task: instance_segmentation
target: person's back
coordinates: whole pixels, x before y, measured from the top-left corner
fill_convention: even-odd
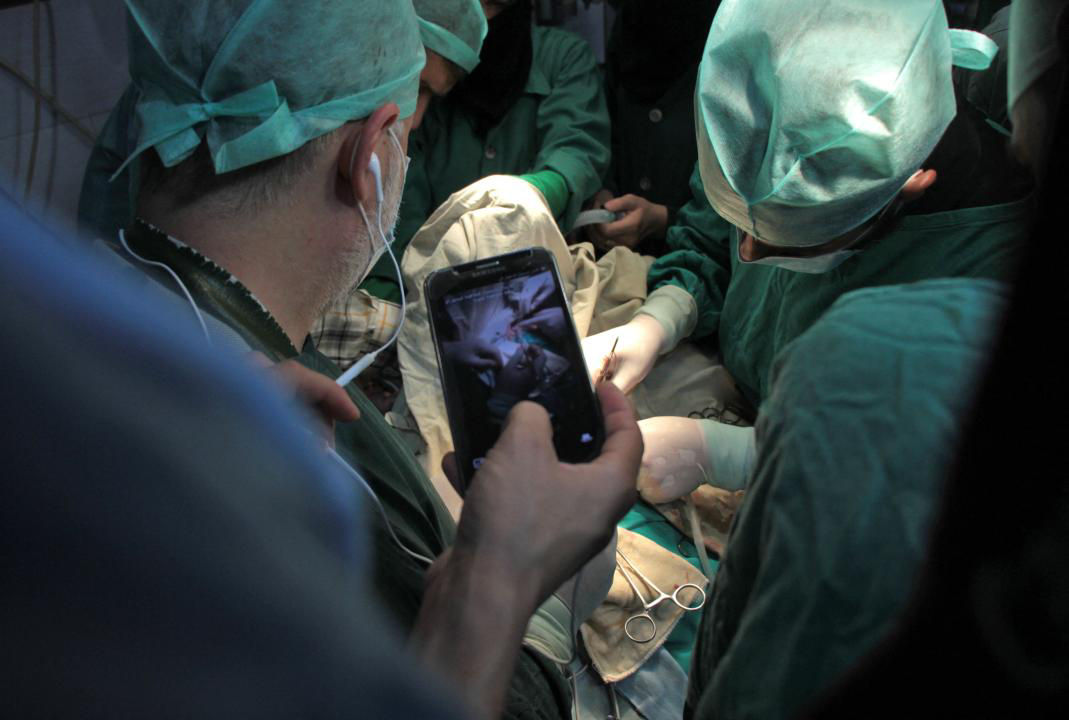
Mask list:
[[[1069,497],[1062,475],[1048,469],[1059,467],[1065,422],[1047,419],[1050,407],[1061,407],[1069,394],[1061,355],[1049,353],[1049,328],[1066,326],[1066,290],[1062,278],[1066,249],[1058,229],[1064,200],[1060,184],[1045,175],[1069,158],[1069,145],[1060,129],[1069,113],[1066,63],[1069,4],[1062,0],[1018,0],[1011,5],[1007,97],[1013,124],[1013,151],[1034,172],[1039,186],[1038,215],[996,349],[989,363],[952,470],[947,479],[927,551],[905,616],[881,645],[840,680],[807,714],[807,718],[901,717],[915,711],[914,695],[924,697],[930,712],[978,717],[1065,717],[1069,704],[1069,531]],[[993,534],[999,539],[977,551],[977,539]],[[1006,418],[1044,418],[1038,422],[1008,422]],[[1002,512],[1011,489],[1013,512]],[[914,697],[900,692],[903,687],[911,687]]]
[[[930,528],[976,384],[988,357],[1007,296],[1007,286],[990,280],[949,279],[862,290],[846,295],[776,358],[770,392],[757,423],[757,460],[717,576],[710,606],[703,619],[691,677],[689,708],[693,718],[784,718],[794,716],[883,639],[902,614],[927,544]]]

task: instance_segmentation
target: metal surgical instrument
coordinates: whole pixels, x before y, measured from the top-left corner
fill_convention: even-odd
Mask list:
[[[650,642],[657,635],[657,626],[651,613],[654,608],[666,600],[670,600],[681,609],[688,612],[699,610],[704,606],[706,599],[705,590],[695,583],[685,583],[677,586],[672,594],[665,593],[631,563],[618,548],[617,554],[634,574],[638,576],[657,596],[648,602],[622,564],[617,566],[643,606],[643,610],[629,617],[624,624],[625,633],[630,640],[640,644]],[[697,593],[697,604],[688,604],[680,600],[679,593],[685,589],[694,589]]]

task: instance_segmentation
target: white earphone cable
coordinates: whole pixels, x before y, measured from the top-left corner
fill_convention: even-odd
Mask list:
[[[213,344],[212,338],[208,331],[204,318],[199,308],[185,285],[176,273],[167,265],[163,263],[147,259],[139,255],[132,250],[126,241],[124,231],[120,229],[119,234],[120,243],[127,253],[140,262],[147,265],[161,268],[169,274],[184,294],[194,312],[201,327],[203,333],[209,344]]]
[[[382,225],[382,208],[384,197],[382,192],[381,171],[375,155],[371,169],[378,179],[377,208],[376,225],[385,248],[393,263],[396,271],[401,299],[401,313],[400,320],[390,337],[381,347],[361,358],[335,380],[338,385],[344,387],[350,383],[372,364],[379,355],[396,341],[404,325],[406,312],[406,300],[404,280],[396,256],[393,251],[392,240],[387,240]],[[372,227],[361,202],[358,207],[370,235]],[[402,156],[403,150],[391,127],[387,134],[395,145]],[[350,163],[350,175],[354,171],[356,157],[356,146],[354,145]]]
[[[341,466],[366,490],[380,514],[385,526],[396,545],[405,553],[428,566],[434,563],[432,559],[410,549],[402,543],[396,534],[386,514],[384,507],[374,491],[360,473],[347,462],[332,448],[328,448],[326,453]]]

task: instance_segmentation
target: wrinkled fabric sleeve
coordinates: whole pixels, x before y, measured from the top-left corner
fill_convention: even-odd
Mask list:
[[[530,171],[553,170],[565,178],[571,195],[562,216],[557,218],[562,228],[571,227],[585,200],[600,189],[602,177],[608,169],[610,157],[610,131],[608,111],[600,75],[596,68],[593,53],[583,40],[567,35],[557,48],[552,68],[545,68],[551,84],[550,93],[539,103],[537,118],[540,150]]]
[[[666,240],[670,252],[653,263],[648,275],[648,288],[651,292],[664,285],[675,285],[690,294],[695,300],[698,311],[698,319],[692,335],[697,339],[718,332],[720,317],[731,273],[730,242],[732,226],[715,212],[706,198],[699,171],[696,164],[690,180],[692,198],[686,205],[679,209],[675,223],[667,229]]]
[[[555,217],[562,214],[570,197],[570,192],[566,182],[562,176],[551,170],[545,170],[537,173],[520,175],[520,179],[530,183],[540,192]]]
[[[753,427],[737,426],[709,419],[697,420],[708,448],[707,455],[709,462],[709,478],[711,485],[733,491],[743,489],[751,474],[756,460],[755,432]]]
[[[674,285],[663,285],[648,295],[645,302],[637,313],[653,317],[664,328],[665,336],[658,354],[663,356],[675,349],[680,342],[692,335],[697,322],[697,306],[693,297],[686,291]]]
[[[113,238],[121,228],[127,227],[134,218],[138,180],[137,163],[132,163],[115,181],[110,180],[133,149],[136,136],[135,106],[140,93],[130,84],[109,116],[92,151],[83,177],[78,206],[78,230],[85,237],[104,239]]]

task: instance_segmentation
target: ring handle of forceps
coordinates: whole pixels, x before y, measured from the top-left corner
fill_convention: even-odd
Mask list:
[[[625,635],[634,642],[641,644],[650,642],[656,635],[656,624],[652,617],[650,611],[666,599],[670,599],[680,608],[686,612],[691,612],[701,609],[706,601],[706,593],[702,587],[693,583],[686,583],[677,587],[671,595],[664,594],[658,599],[646,606],[644,611],[631,616],[625,621],[624,626]],[[696,604],[688,605],[679,600],[678,593],[687,588],[691,588],[697,591],[699,600]],[[649,626],[649,635],[640,635],[632,629],[632,624],[642,621]]]
[[[675,591],[669,596],[677,606],[686,611],[695,611],[700,609],[705,605],[706,599],[706,594],[704,589],[699,585],[692,583],[686,583],[677,587]],[[699,600],[696,604],[688,605],[680,601],[678,597],[679,592],[687,588],[692,588],[697,591]]]
[[[648,611],[646,611],[631,616],[624,622],[624,630],[627,637],[634,642],[640,644],[644,644],[650,642],[656,635],[656,625],[652,617]],[[636,621],[644,621],[649,628],[649,632],[648,636],[639,636],[634,633],[631,628]]]

